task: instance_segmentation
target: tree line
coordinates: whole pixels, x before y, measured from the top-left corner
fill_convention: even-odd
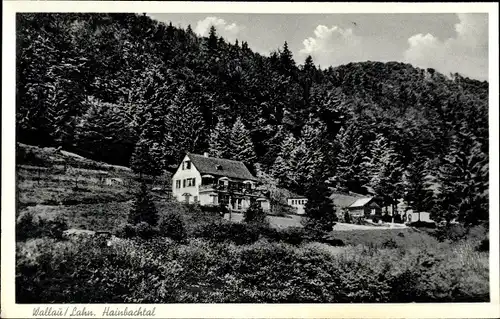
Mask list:
[[[132,167],[136,172],[157,175],[177,164],[186,152],[203,153],[243,161],[254,171],[257,167],[273,177],[280,186],[303,195],[309,185],[324,184],[334,191],[376,195],[384,205],[396,205],[397,199],[403,198],[418,211],[431,211],[436,217],[474,222],[488,218],[488,84],[455,74],[446,76],[432,69],[420,69],[404,63],[361,62],[326,68],[317,67],[309,55],[301,65],[296,63],[286,41],[267,57],[253,52],[246,42],[227,42],[212,26],[208,37],[199,37],[189,26],[185,29],[157,21],[143,14],[24,13],[17,16],[16,105],[17,140],[29,144],[62,147],[93,159]]]

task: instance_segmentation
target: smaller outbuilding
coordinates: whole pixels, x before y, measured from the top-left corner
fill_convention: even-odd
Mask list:
[[[305,214],[305,206],[307,202],[307,198],[302,196],[296,196],[294,197],[290,197],[287,199],[288,205],[293,207],[295,209],[295,213],[301,215]]]
[[[372,216],[380,215],[382,211],[380,206],[375,202],[373,197],[369,197],[367,198],[362,198],[358,199],[348,207],[349,212],[352,217],[360,217],[364,216],[368,218]]]

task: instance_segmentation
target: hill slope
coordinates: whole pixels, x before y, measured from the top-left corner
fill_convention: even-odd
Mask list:
[[[403,196],[420,210],[432,210],[463,219],[485,218],[488,208],[488,83],[468,79],[456,74],[447,77],[431,69],[423,70],[404,63],[362,62],[324,69],[317,68],[310,56],[299,66],[285,43],[268,57],[253,52],[245,42],[228,43],[213,30],[208,37],[198,37],[190,27],[182,29],[161,23],[143,15],[127,14],[48,14],[18,14],[17,89],[17,135],[20,142],[36,145],[59,146],[89,158],[132,167],[135,171],[158,173],[178,162],[186,152],[201,153],[208,151],[214,156],[241,160],[251,167],[261,164],[262,169],[276,179],[279,186],[301,194],[311,182],[311,178],[327,180],[338,190],[377,195],[388,206]]]

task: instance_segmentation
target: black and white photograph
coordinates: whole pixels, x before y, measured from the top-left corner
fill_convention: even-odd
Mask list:
[[[15,94],[12,106],[15,171],[13,225],[1,224],[16,233],[10,246],[15,277],[10,293],[16,304],[85,304],[87,308],[39,307],[29,311],[34,316],[156,316],[154,307],[144,307],[136,313],[126,312],[142,304],[352,304],[499,303],[491,293],[490,227],[498,240],[498,225],[492,225],[491,195],[491,183],[498,184],[490,175],[492,138],[491,108],[491,80],[491,44],[489,30],[491,15],[486,12],[375,12],[329,13],[161,12],[146,4],[141,11],[117,12],[15,12],[15,37]],[[89,310],[92,304],[109,304],[104,313]]]

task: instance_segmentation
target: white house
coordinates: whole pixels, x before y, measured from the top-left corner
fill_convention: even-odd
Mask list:
[[[288,205],[293,207],[294,208],[295,208],[297,214],[301,214],[299,215],[305,214],[305,205],[307,202],[307,197],[297,196],[295,197],[290,197],[287,199]]]
[[[270,208],[268,199],[263,196],[256,188],[258,181],[249,171],[245,165],[239,161],[209,157],[207,153],[203,155],[188,153],[179,165],[172,179],[172,196],[179,201],[189,203],[193,203],[198,202],[201,206],[225,204],[231,209],[235,211],[245,211],[253,201],[258,201],[265,212]]]

